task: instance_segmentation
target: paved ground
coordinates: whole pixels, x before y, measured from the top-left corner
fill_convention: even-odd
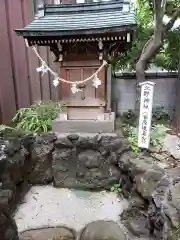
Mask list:
[[[74,228],[75,230],[79,230],[83,228],[87,223],[97,220],[110,220],[119,221],[119,215],[122,211],[122,210],[128,206],[127,200],[118,198],[115,193],[99,192],[93,192],[81,191],[66,189],[57,189],[50,186],[33,186],[26,196],[23,203],[19,206],[16,212],[14,217],[18,226],[19,232],[27,230],[32,229],[43,227],[53,227],[63,225]]]

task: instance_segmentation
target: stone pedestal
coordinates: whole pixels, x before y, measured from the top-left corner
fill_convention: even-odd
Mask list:
[[[82,135],[67,135],[67,137],[63,135],[59,136],[55,144],[55,150],[53,154],[53,158],[54,184],[55,187],[62,187],[82,189],[94,189],[105,188],[111,186],[119,181],[120,177],[120,172],[117,167],[118,153],[122,148],[122,139],[115,134],[93,135]]]

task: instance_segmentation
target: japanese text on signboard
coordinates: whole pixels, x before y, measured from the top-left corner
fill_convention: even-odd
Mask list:
[[[149,144],[150,132],[151,122],[152,106],[153,94],[153,90],[154,88],[153,83],[146,82],[141,84],[141,99],[140,108],[139,127],[138,142],[138,146],[142,148],[148,148]]]

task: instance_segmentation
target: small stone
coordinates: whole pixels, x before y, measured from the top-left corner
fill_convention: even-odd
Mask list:
[[[131,196],[130,200],[129,198],[129,207],[138,207],[140,208],[144,207],[145,203],[143,198],[136,193],[133,193]]]
[[[165,159],[164,155],[163,154],[155,153],[151,153],[151,156],[158,160],[159,161],[164,161]]]
[[[111,162],[116,165],[118,160],[117,161],[117,156],[115,152],[111,152],[110,159]]]
[[[66,148],[73,148],[73,145],[71,141],[67,138],[61,138],[57,139],[57,141],[55,143],[55,147],[59,149]]]
[[[163,148],[159,145],[152,147],[150,147],[149,151],[152,153],[160,153],[162,149]]]
[[[149,235],[149,231],[147,227],[147,220],[146,218],[141,216],[141,217],[134,218],[130,221],[128,222],[127,226],[131,233],[136,236],[139,237],[146,237],[144,236],[148,237]]]
[[[75,134],[70,134],[72,135],[68,135],[67,138],[71,141],[77,141],[79,139],[79,135]]]
[[[94,222],[93,222],[86,225],[84,229],[82,231],[80,238],[82,240],[94,240],[98,239],[99,240],[106,240],[104,239],[111,240],[125,240],[127,239],[125,233],[120,227],[117,223],[112,221],[99,220]]]

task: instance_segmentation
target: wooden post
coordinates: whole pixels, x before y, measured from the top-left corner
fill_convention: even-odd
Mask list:
[[[110,111],[111,111],[111,97],[112,85],[111,87],[112,81],[112,67],[109,63],[107,70],[107,86],[106,84],[107,88],[107,92],[106,96],[107,102],[107,110]]]

